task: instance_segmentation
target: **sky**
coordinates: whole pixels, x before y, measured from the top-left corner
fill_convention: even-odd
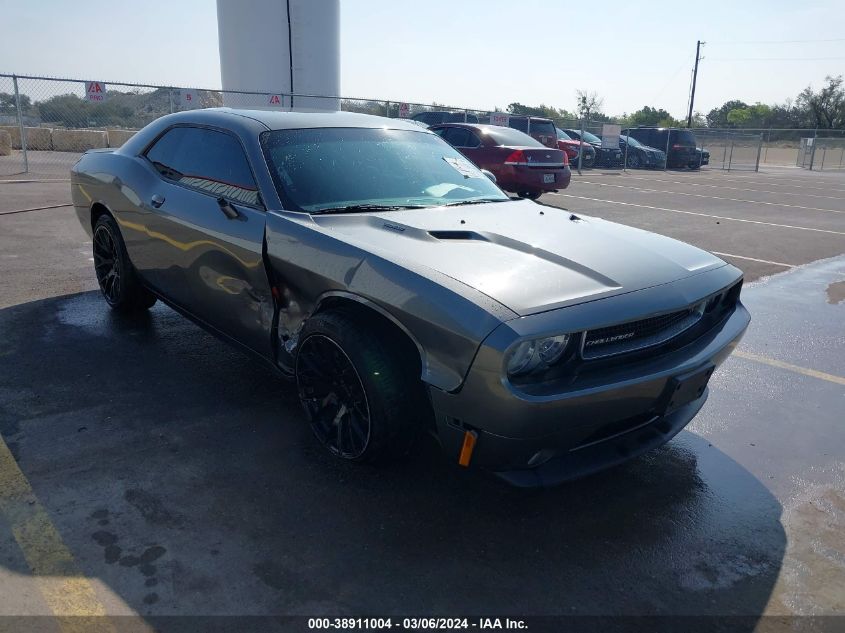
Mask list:
[[[528,105],[544,104],[575,111],[577,89],[598,93],[603,100],[602,111],[613,116],[648,106],[664,108],[677,117],[685,116],[696,40],[704,40],[694,109],[704,113],[730,99],[771,104],[795,97],[807,84],[819,89],[826,75],[845,74],[845,41],[841,27],[845,13],[844,0],[781,0],[637,2],[609,0],[600,3],[542,0],[341,0],[341,95],[443,104],[488,110],[516,101]],[[3,34],[0,38],[0,72],[208,88],[220,88],[216,0],[2,0]]]

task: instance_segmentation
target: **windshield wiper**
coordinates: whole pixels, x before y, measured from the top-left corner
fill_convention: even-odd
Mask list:
[[[489,203],[502,202],[506,202],[510,201],[510,198],[485,198],[483,199],[473,199],[447,203],[447,204],[443,206],[456,206],[476,204]]]
[[[388,211],[410,209],[426,208],[427,205],[394,205],[372,204],[357,204],[320,209],[309,212],[313,215],[351,213],[373,211]]]

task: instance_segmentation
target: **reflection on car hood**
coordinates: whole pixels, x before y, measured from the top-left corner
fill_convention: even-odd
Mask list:
[[[313,221],[334,236],[382,257],[412,266],[433,269],[482,292],[521,316],[667,283],[725,265],[722,260],[693,246],[662,236],[587,216],[572,220],[568,211],[541,205],[527,200],[429,209],[347,215],[315,216]]]

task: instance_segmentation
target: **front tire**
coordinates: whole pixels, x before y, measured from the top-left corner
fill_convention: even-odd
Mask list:
[[[419,362],[412,357],[410,347],[397,340],[392,332],[377,332],[373,324],[350,312],[337,310],[319,313],[308,320],[301,334],[295,362],[295,370],[298,393],[315,437],[332,454],[342,459],[355,462],[385,461],[387,457],[404,455],[417,439],[426,422],[425,416],[430,409],[419,374]]]
[[[112,309],[123,312],[136,312],[148,309],[156,302],[156,297],[141,285],[129,258],[123,240],[116,222],[110,215],[102,215],[96,221],[93,231],[93,255],[95,272],[102,295]]]
[[[635,152],[633,153],[629,153],[627,163],[628,168],[634,169],[638,169],[642,166],[642,162],[640,156]]]

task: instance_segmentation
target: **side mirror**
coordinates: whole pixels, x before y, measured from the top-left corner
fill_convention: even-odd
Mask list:
[[[484,169],[481,169],[481,172],[489,179],[494,183],[498,182],[497,181],[496,177],[493,173],[488,170]]]

